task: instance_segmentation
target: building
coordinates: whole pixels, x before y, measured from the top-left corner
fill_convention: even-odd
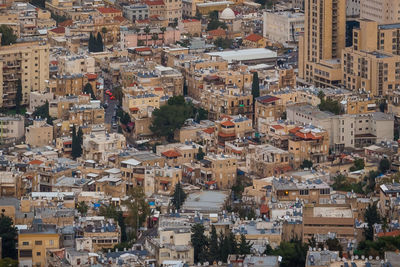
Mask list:
[[[182,20],[183,28],[184,32],[185,32],[192,35],[192,36],[199,37],[201,33],[202,29],[201,28],[201,21],[196,19],[184,19],[186,20]]]
[[[53,141],[53,126],[52,126],[48,124],[47,123],[45,119],[37,119],[33,121],[33,125],[30,126],[26,128],[25,132],[26,144],[27,144],[33,147],[39,147],[44,146],[51,145]]]
[[[281,118],[285,110],[285,106],[283,103],[282,99],[279,98],[274,96],[268,95],[267,95],[256,98],[255,109],[255,120],[256,124],[261,119],[268,121],[275,121]]]
[[[19,81],[21,82],[22,94],[22,98],[21,105],[25,105],[29,104],[29,95],[31,91],[43,91],[46,87],[46,82],[49,78],[49,54],[50,46],[41,40],[39,41],[25,41],[10,45],[0,47],[0,107],[10,108],[15,106],[15,99]]]
[[[23,117],[18,115],[12,116],[0,115],[0,143],[5,144],[3,143],[8,143],[15,142],[23,137],[25,133],[24,128],[24,119]]]
[[[229,63],[237,62],[239,61],[243,64],[248,65],[252,65],[264,63],[265,64],[275,64],[277,59],[277,52],[264,48],[251,48],[253,49],[229,50],[231,51],[213,52],[207,53],[208,55],[213,56],[218,56],[225,60]]]
[[[133,21],[147,19],[149,18],[149,7],[145,4],[137,3],[139,4],[134,4],[126,6],[123,7],[123,13],[124,17],[131,21]]]
[[[237,168],[237,160],[235,157],[224,155],[213,155],[209,155],[205,156],[203,161],[203,165],[201,169],[202,174],[205,174],[203,182],[209,185],[214,185],[221,190],[230,188],[235,184],[236,180]]]
[[[244,38],[242,43],[243,45],[243,46],[251,48],[264,48],[266,45],[266,40],[263,36],[256,34],[250,34]]]
[[[378,1],[370,0],[362,0],[360,6],[360,18],[375,21],[382,24],[391,23],[396,23],[400,22],[400,8],[399,4],[397,0],[382,0]]]
[[[41,219],[35,219],[32,224],[32,228],[24,230],[20,230],[20,232],[18,235],[18,259],[20,266],[46,266],[46,255],[47,249],[56,249],[60,248],[60,235],[56,229],[56,225],[52,225],[44,224]]]
[[[121,134],[115,133],[111,133],[99,132],[83,136],[83,143],[82,147],[83,151],[83,158],[89,160],[93,160],[99,162],[107,162],[109,157],[120,153],[122,149],[126,147],[126,142],[125,137]]]
[[[314,236],[314,235],[321,234],[335,233],[339,240],[348,242],[354,239],[354,215],[350,204],[306,204],[303,209],[303,241],[308,240]]]
[[[299,38],[299,78],[303,79],[305,83],[313,84],[318,87],[334,87],[339,85],[341,81],[340,58],[342,49],[345,47],[346,17],[346,0],[340,0],[316,1],[310,0],[305,0],[305,12],[304,35]]]
[[[269,40],[273,42],[283,43],[297,43],[300,35],[304,33],[304,13],[300,12],[279,12],[263,11],[263,36]]]

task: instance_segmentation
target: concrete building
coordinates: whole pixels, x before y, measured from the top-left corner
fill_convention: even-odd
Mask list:
[[[113,155],[119,154],[122,150],[122,149],[126,147],[126,141],[125,137],[121,134],[115,133],[110,133],[100,132],[98,133],[94,133],[87,135],[83,135],[83,146],[82,144],[83,152],[83,158],[86,159],[93,160],[99,162],[107,162],[109,157]]]
[[[21,105],[28,105],[29,93],[32,91],[43,91],[46,87],[46,82],[49,78],[49,54],[50,46],[43,41],[30,41],[26,40],[12,45],[0,47],[0,107],[10,108],[15,106],[15,99],[19,80],[21,81],[22,95]]]
[[[20,139],[24,136],[25,133],[24,128],[24,119],[23,117],[18,115],[13,116],[9,115],[11,116],[0,115],[0,142],[3,143],[7,143],[14,142]]]
[[[360,8],[360,17],[363,19],[367,19],[378,22],[383,24],[388,23],[396,23],[400,22],[400,3],[396,0],[381,0],[377,1],[373,0],[362,0]]]
[[[236,182],[237,166],[237,159],[234,157],[222,154],[223,155],[212,155],[204,156],[203,165],[201,168],[201,172],[205,175],[203,181],[209,185],[215,185],[219,190],[227,189],[231,188]]]
[[[123,13],[124,17],[131,21],[141,20],[148,19],[149,17],[149,7],[145,4],[137,3],[139,4],[134,4],[126,6],[123,7]]]
[[[263,36],[274,42],[285,43],[294,43],[298,42],[299,35],[304,33],[304,13],[298,12],[277,12],[263,11]]]
[[[257,124],[259,120],[274,121],[275,121],[281,118],[285,110],[285,106],[283,103],[282,99],[279,98],[274,96],[268,95],[267,95],[256,98],[255,109],[255,121]]]
[[[354,215],[352,210],[351,205],[345,204],[306,204],[303,208],[303,241],[308,240],[314,236],[314,235],[321,234],[335,233],[337,238],[344,241],[350,241],[354,239]]]
[[[327,112],[320,111],[318,108],[307,105],[295,105],[287,107],[287,119],[290,121],[301,124],[317,124],[328,132],[330,142],[330,146],[334,151],[338,150],[340,151],[346,147],[361,147],[383,141],[393,140],[394,118],[392,114],[387,114],[379,112],[375,112],[371,113],[350,115],[351,114],[337,115]]]
[[[341,81],[340,58],[342,49],[345,47],[346,17],[346,0],[340,0],[316,1],[310,0],[305,0],[305,12],[304,35],[299,38],[299,78],[303,79],[305,83],[310,83],[320,87],[327,87],[338,86]]]
[[[356,17],[360,16],[360,8],[361,6],[360,1],[364,2],[366,1],[358,0],[347,0],[346,3],[346,16],[349,17]]]
[[[51,145],[53,141],[53,126],[52,126],[48,124],[47,123],[45,119],[36,119],[31,126],[27,127],[25,132],[26,144],[27,144],[33,147],[39,147],[49,145]]]

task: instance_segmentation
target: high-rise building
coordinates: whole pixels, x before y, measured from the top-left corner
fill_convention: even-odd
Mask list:
[[[375,21],[382,24],[389,23],[395,23],[400,22],[400,0],[362,0],[360,8],[360,17],[363,19],[367,19]]]
[[[0,46],[0,107],[14,107],[18,85],[20,80],[22,91],[22,105],[27,105],[29,101],[29,93],[32,91],[41,91],[46,89],[46,82],[49,78],[49,44],[47,44],[43,41],[27,41],[5,46]]]
[[[340,65],[340,61],[341,51],[345,46],[346,16],[346,0],[327,0],[323,1],[309,0],[305,0],[305,16],[304,35],[299,38],[299,78],[303,79],[306,84],[313,84],[320,87],[334,87],[340,84],[341,80]]]

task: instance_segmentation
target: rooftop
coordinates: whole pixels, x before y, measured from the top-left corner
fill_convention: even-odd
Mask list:
[[[197,192],[189,194],[182,208],[184,210],[196,211],[203,212],[217,212],[223,209],[223,205],[224,205],[226,200],[229,196],[229,193],[226,191],[203,191],[201,192]]]
[[[314,207],[313,212],[313,216],[316,217],[336,218],[353,218],[353,216],[352,211],[350,207],[334,207],[322,206],[320,207]]]

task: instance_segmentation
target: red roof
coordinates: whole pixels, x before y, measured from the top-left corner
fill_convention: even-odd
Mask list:
[[[206,129],[205,129],[202,131],[208,134],[212,134],[215,130],[215,128],[211,127]]]
[[[268,206],[263,204],[263,205],[260,206],[260,212],[261,214],[265,214],[269,212],[269,207]]]
[[[221,125],[229,127],[230,126],[234,126],[236,125],[232,122],[228,120],[227,121],[223,121],[221,124]]]
[[[168,184],[169,182],[170,181],[161,180],[160,183],[164,184]]]
[[[85,74],[89,80],[93,80],[97,79],[97,74],[92,74],[88,73],[86,74]]]
[[[34,165],[40,165],[44,162],[40,160],[33,160],[31,161],[27,164]]]
[[[285,129],[284,128],[284,127],[280,125],[272,125],[273,128],[277,130]]]
[[[65,33],[65,28],[63,27],[58,27],[56,28],[55,28],[49,31],[59,34]]]
[[[52,60],[54,61],[50,61],[50,64],[53,65],[58,65],[58,61]]]
[[[225,30],[219,28],[214,30],[208,31],[209,35],[214,36],[225,36],[226,34]]]
[[[164,2],[161,0],[154,0],[152,1],[146,1],[144,2],[148,5],[164,5]]]
[[[153,89],[156,91],[163,91],[163,88],[159,87]]]
[[[301,127],[296,126],[295,128],[289,130],[289,134],[290,133],[294,134],[303,128]]]
[[[322,136],[317,136],[310,132],[305,133],[299,132],[298,131],[295,135],[301,138],[306,139],[317,140],[322,139]]]
[[[229,134],[224,133],[220,132],[218,134],[219,136],[224,138],[227,137],[235,137],[235,133]]]
[[[386,232],[382,232],[377,234],[378,237],[390,236],[393,237],[400,236],[400,230],[393,230],[395,231]]]
[[[186,19],[181,21],[184,23],[199,22],[201,22],[199,20],[195,19]]]
[[[232,149],[232,153],[241,154],[242,152],[242,151],[234,149]]]
[[[244,39],[252,42],[257,42],[263,38],[263,37],[257,34],[251,34]]]
[[[135,51],[140,52],[152,51],[151,50],[151,48],[149,47],[138,47],[140,48],[135,48]]]
[[[206,182],[205,183],[205,184],[210,185],[212,185],[216,183],[216,181],[208,181]]]
[[[133,111],[139,111],[139,108],[135,107],[131,108],[128,109],[132,112]]]
[[[124,17],[120,16],[115,16],[114,19],[116,21],[122,22],[126,20]]]
[[[138,20],[135,22],[140,23],[150,23],[150,20],[149,19],[145,19],[143,20]]]
[[[65,145],[67,145],[72,144],[72,141],[66,141],[62,143]]]
[[[73,20],[65,20],[67,21],[60,22],[58,25],[62,27],[65,27],[73,25]]]
[[[134,178],[138,181],[143,181],[144,179],[145,178],[138,177]]]
[[[97,8],[99,12],[104,14],[109,13],[107,14],[112,13],[120,13],[121,11],[121,10],[113,8],[114,7],[100,7],[102,8]]]
[[[178,152],[174,150],[167,150],[169,151],[165,151],[160,154],[164,155],[166,157],[170,158],[179,157],[182,155]]]

